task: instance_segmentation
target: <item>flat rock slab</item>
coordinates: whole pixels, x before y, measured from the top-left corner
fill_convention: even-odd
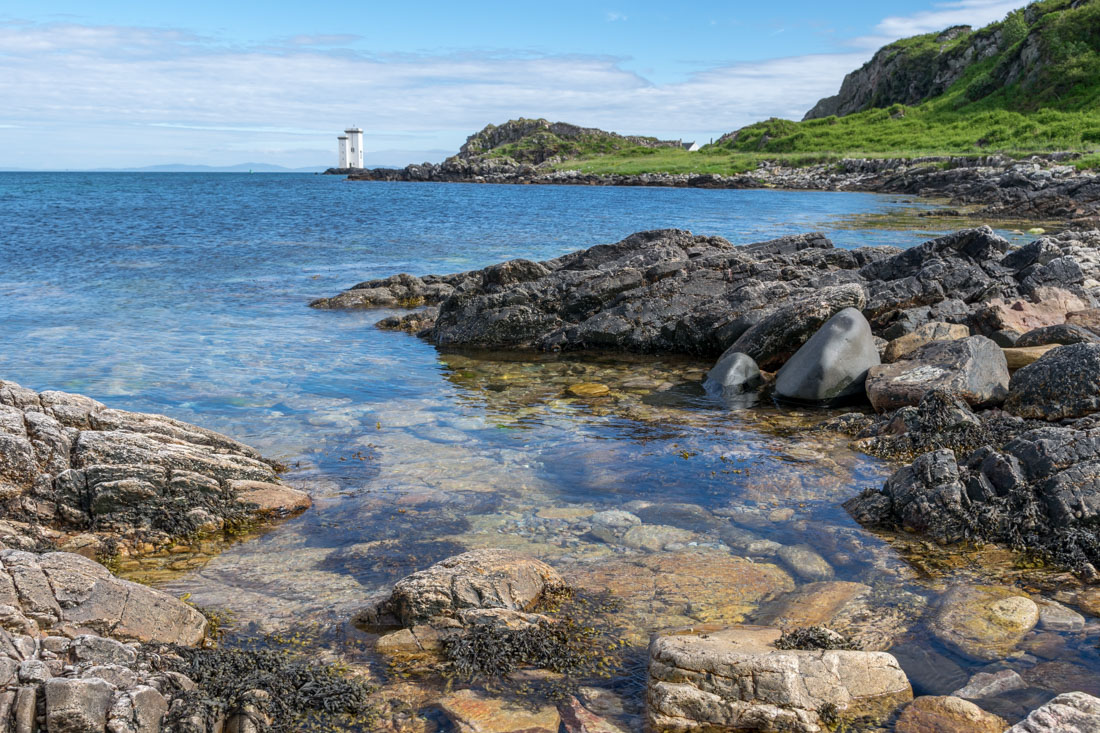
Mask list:
[[[647,722],[653,731],[701,731],[708,730],[767,731],[777,730],[816,733],[823,727],[818,711],[832,704],[843,718],[864,716],[881,717],[913,697],[907,678],[894,658],[886,652],[777,650],[774,645],[782,633],[777,628],[741,626],[715,631],[658,634],[651,642],[647,689]]]
[[[989,406],[999,404],[1008,395],[1009,371],[1002,350],[991,340],[982,336],[973,336],[957,341],[935,341],[918,348],[905,359],[894,363],[872,367],[867,377],[866,386],[867,394],[874,408],[880,412],[918,404],[925,395],[935,389],[953,393],[973,406]]]

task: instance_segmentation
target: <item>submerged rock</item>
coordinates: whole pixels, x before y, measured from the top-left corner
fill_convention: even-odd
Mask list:
[[[1080,692],[1071,692],[1059,695],[1041,707],[1031,712],[1025,719],[1008,729],[1005,733],[1090,733],[1100,729],[1100,698]]]
[[[502,698],[496,698],[471,690],[460,690],[440,700],[437,705],[458,733],[557,733],[561,722],[557,709],[554,705],[531,706]]]
[[[704,384],[706,391],[729,402],[738,403],[757,390],[762,382],[761,372],[755,361],[746,354],[728,349],[707,374]]]
[[[902,360],[894,363],[872,367],[867,377],[866,390],[871,403],[877,411],[891,410],[908,405],[917,405],[928,392],[935,390],[951,392],[971,405],[980,407],[1000,404],[1008,394],[1009,374],[1005,358],[1000,348],[989,339],[982,336],[973,336],[957,341],[933,341],[915,350]]]
[[[1100,411],[1100,344],[1078,343],[1056,348],[1046,353],[1033,363],[1021,369],[1012,377],[1005,409],[1022,417],[1054,421],[1081,417]]]
[[[912,699],[911,687],[896,660],[888,653],[839,650],[778,650],[775,645],[782,633],[776,628],[742,626],[722,630],[674,632],[655,636],[650,646],[647,692],[647,722],[653,731],[727,730],[764,731],[778,730],[816,733],[828,721],[866,716],[885,717],[898,705]]]
[[[369,606],[358,614],[357,621],[370,625],[398,625],[410,627],[425,623],[437,617],[454,617],[465,609],[501,609],[521,612],[531,610],[547,591],[564,587],[565,583],[559,574],[547,564],[512,551],[499,549],[475,550],[449,558],[398,581],[388,596]]]
[[[1017,645],[1039,620],[1039,610],[1034,601],[1007,588],[992,586],[977,586],[961,585],[953,588],[944,595],[930,625],[935,636],[959,653],[969,658],[984,661],[999,660],[1011,655]]]
[[[829,319],[783,366],[776,375],[775,394],[783,399],[814,403],[830,403],[864,395],[864,383],[869,369],[879,364],[880,360],[869,324],[859,311],[853,308],[846,308]]]
[[[1004,719],[986,711],[969,701],[951,696],[926,696],[916,698],[902,712],[895,725],[896,733],[1003,733],[1008,724]]]

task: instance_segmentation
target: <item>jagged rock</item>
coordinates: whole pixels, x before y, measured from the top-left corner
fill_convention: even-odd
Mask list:
[[[965,339],[950,342],[940,341],[932,342],[913,351],[908,358],[894,363],[872,367],[867,377],[866,390],[871,403],[877,411],[891,410],[907,405],[917,405],[929,391],[940,390],[950,392],[974,406],[998,405],[1008,394],[1009,373],[1003,352],[990,339],[980,336],[972,336]]]
[[[264,460],[256,451],[223,435],[162,416],[114,410],[86,397],[59,392],[37,393],[11,382],[0,381],[0,489],[8,517],[67,528],[90,528],[129,536],[143,533],[169,537],[189,533],[204,524],[247,513],[277,511],[291,504],[298,508],[308,505],[308,496],[281,484],[274,463]],[[248,503],[241,501],[239,488],[251,490]]]
[[[1064,323],[1067,313],[1087,308],[1089,304],[1079,295],[1060,287],[1041,287],[1032,292],[1029,297],[1009,300],[999,298],[988,301],[983,308],[976,312],[971,320],[975,331],[981,333],[990,333],[1008,330],[1023,334],[1033,330]]]
[[[1100,336],[1084,327],[1068,323],[1061,324],[1034,329],[1020,336],[1014,346],[1019,347],[1026,347],[1041,346],[1053,344],[1066,345],[1077,343],[1100,343]]]
[[[776,628],[741,626],[723,630],[676,632],[655,636],[651,643],[647,690],[647,722],[654,731],[731,730],[780,730],[810,733],[820,730],[819,712],[833,705],[841,718],[887,714],[898,705],[913,698],[910,685],[895,659],[885,652],[777,650],[774,645],[782,633]]]
[[[727,401],[736,403],[757,390],[762,382],[761,372],[755,361],[744,353],[729,350],[719,358],[715,365],[707,374],[704,384],[706,391]]]
[[[1043,419],[1053,421],[1084,416],[1100,410],[1100,344],[1078,343],[1052,349],[1030,365],[1013,374],[1005,409],[1021,417]]]
[[[968,327],[962,324],[956,324],[941,322],[930,322],[920,326],[910,333],[889,342],[883,354],[882,362],[891,363],[905,358],[918,348],[933,341],[952,341],[966,338],[971,334]]]
[[[1003,733],[1008,724],[1005,720],[989,712],[966,700],[951,696],[935,697],[924,696],[914,699],[902,712],[895,725],[896,733]]]
[[[952,588],[942,597],[939,608],[929,625],[935,636],[956,651],[968,658],[985,661],[998,660],[1010,655],[1020,641],[1038,623],[1039,607],[1029,598],[1004,587],[959,585]]]
[[[370,625],[400,625],[408,628],[425,623],[436,617],[454,617],[464,609],[502,609],[514,611],[528,611],[541,599],[546,591],[566,585],[560,575],[547,564],[512,551],[499,549],[485,549],[470,551],[447,559],[398,581],[388,596],[369,606],[358,614],[357,621]]]
[[[359,283],[347,291],[332,298],[321,298],[310,303],[311,307],[327,309],[345,309],[400,306],[405,307],[413,307],[421,305],[436,305],[453,292],[453,278],[430,276],[421,278],[405,274],[400,274],[391,277]]]
[[[864,394],[864,383],[868,370],[881,362],[869,324],[859,311],[853,308],[846,308],[829,319],[783,366],[776,375],[775,394],[783,399],[814,403],[829,403],[846,400]]]
[[[1031,712],[1025,719],[1008,729],[1005,733],[1092,733],[1100,728],[1100,698],[1080,692],[1071,692],[1059,695],[1041,707]]]
[[[105,728],[112,698],[112,686],[104,680],[95,678],[72,679],[62,678],[55,678],[45,682],[46,716],[46,728],[53,733],[97,733]]]

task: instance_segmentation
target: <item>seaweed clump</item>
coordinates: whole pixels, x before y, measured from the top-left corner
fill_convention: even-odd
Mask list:
[[[169,654],[161,656],[170,670],[187,676],[197,684],[197,689],[183,692],[175,698],[183,702],[172,706],[169,722],[206,721],[245,715],[259,730],[272,732],[370,730],[376,716],[368,698],[376,689],[366,681],[350,676],[342,667],[312,663],[286,650],[274,649],[197,649],[171,646]]]
[[[618,608],[618,602],[608,597],[576,597],[556,592],[546,599],[556,614],[553,618],[545,617],[518,627],[491,622],[478,622],[443,640],[444,676],[463,681],[486,680],[502,680],[521,668],[541,668],[564,675],[574,683],[580,679],[609,678],[622,666],[624,644],[604,616]]]
[[[857,642],[846,636],[823,626],[811,626],[792,629],[783,633],[774,645],[778,650],[861,650],[862,646]]]

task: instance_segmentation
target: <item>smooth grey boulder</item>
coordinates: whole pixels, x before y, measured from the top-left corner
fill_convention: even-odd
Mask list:
[[[1100,410],[1100,344],[1078,343],[1054,348],[1029,365],[1018,370],[1011,379],[1005,409],[1018,416],[1052,421],[1082,417]]]
[[[775,393],[782,399],[815,403],[826,403],[844,400],[864,394],[864,384],[869,368],[881,363],[870,325],[860,312],[854,308],[846,308],[832,317],[809,339],[779,371],[776,378]]]
[[[746,354],[731,350],[724,353],[708,373],[704,382],[704,387],[707,392],[730,402],[749,401],[762,382],[760,370],[755,361]]]
[[[867,375],[866,390],[873,407],[880,412],[918,404],[928,392],[936,389],[952,393],[974,407],[986,407],[1001,404],[1008,395],[1009,373],[1006,357],[1000,347],[984,336],[972,336],[958,341],[935,341],[918,348],[904,360],[872,367]]]

